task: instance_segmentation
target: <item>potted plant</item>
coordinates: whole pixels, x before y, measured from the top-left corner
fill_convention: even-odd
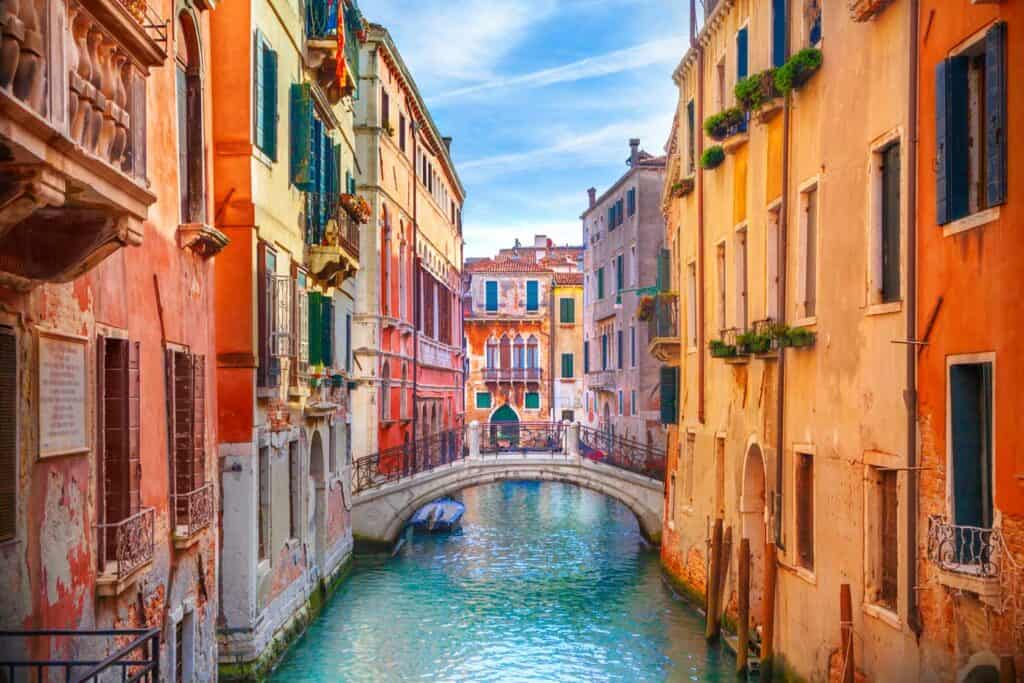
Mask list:
[[[741,127],[746,122],[746,114],[744,110],[739,107],[731,107],[709,117],[704,121],[704,129],[707,134],[714,139],[721,141],[740,131]]]
[[[717,358],[729,358],[737,356],[737,348],[735,345],[731,345],[720,339],[710,341],[709,345],[709,349],[712,357]]]
[[[746,110],[755,112],[772,100],[781,96],[775,82],[776,69],[771,68],[742,79],[736,84],[734,91],[736,98]]]
[[[714,145],[704,150],[701,156],[700,164],[703,169],[708,170],[714,169],[724,161],[725,153],[721,145]]]
[[[780,93],[785,94],[794,89],[800,89],[821,66],[823,59],[822,52],[816,48],[805,48],[794,55],[783,65],[776,70],[775,77],[775,86]]]
[[[654,296],[646,295],[640,298],[637,310],[637,319],[644,322],[648,321],[653,317],[655,306]]]
[[[370,207],[366,199],[360,195],[345,193],[340,194],[340,202],[343,208],[350,217],[358,223],[363,224],[367,223],[370,217],[371,211]]]
[[[675,197],[683,197],[691,193],[694,188],[694,180],[691,176],[680,180],[674,183],[671,188],[671,194]]]
[[[751,354],[761,354],[766,353],[771,349],[772,339],[769,335],[759,333],[754,331],[751,331],[741,334],[737,338],[737,345],[740,353]]]
[[[811,346],[814,344],[816,336],[814,332],[802,327],[795,327],[788,330],[787,337],[789,346],[796,348],[802,348]]]

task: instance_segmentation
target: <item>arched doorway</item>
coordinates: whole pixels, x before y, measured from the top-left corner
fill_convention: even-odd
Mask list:
[[[610,403],[606,401],[603,408],[602,422],[601,429],[606,435],[611,436],[613,433],[613,428],[611,420],[611,414]]]
[[[494,411],[490,417],[490,443],[491,447],[508,446],[514,447],[518,444],[519,432],[519,416],[509,404],[505,403]]]
[[[766,478],[763,454],[758,444],[752,443],[748,448],[744,464],[742,491],[740,505],[742,528],[742,538],[748,538],[751,556],[750,573],[750,611],[754,625],[762,622],[764,560],[766,537]]]
[[[323,570],[326,555],[327,543],[327,518],[326,485],[322,439],[318,430],[314,429],[309,454],[309,475],[312,482],[313,497],[312,504],[312,512],[308,537],[314,540],[314,555],[317,567]]]

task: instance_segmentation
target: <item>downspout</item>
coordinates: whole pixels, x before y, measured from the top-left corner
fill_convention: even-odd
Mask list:
[[[417,406],[418,384],[418,347],[419,325],[422,314],[420,303],[420,269],[418,247],[418,220],[417,216],[418,178],[418,132],[419,126],[414,119],[411,123],[413,154],[413,180],[412,225],[413,232],[412,241],[413,309],[413,365],[412,426],[412,441],[415,453],[418,429],[418,410]]]
[[[910,0],[910,51],[908,89],[908,181],[906,216],[907,231],[906,340],[915,340],[917,336],[916,314],[917,306],[916,272],[917,266],[916,240],[918,101],[917,97],[919,49],[918,39],[919,25],[919,0]],[[907,476],[908,504],[906,553],[907,569],[906,593],[907,597],[907,622],[916,636],[921,637],[922,627],[918,607],[917,578],[918,490],[917,461],[917,410],[916,363],[919,345],[908,343],[906,347],[906,389],[904,397],[907,414],[906,436],[907,440]]]
[[[697,415],[699,423],[705,424],[705,290],[704,243],[704,185],[703,174],[697,169],[697,259],[698,299],[697,303],[698,399]],[[704,53],[702,45],[697,45],[697,98],[695,122],[703,121],[704,101]],[[704,150],[704,136],[702,128],[695,135],[697,148],[695,152],[698,166]]]

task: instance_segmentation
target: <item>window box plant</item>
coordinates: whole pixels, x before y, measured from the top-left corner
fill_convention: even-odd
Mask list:
[[[725,157],[725,151],[721,145],[715,145],[708,148],[702,153],[700,161],[701,167],[705,170],[710,170],[715,168],[723,162]]]
[[[342,193],[339,198],[342,207],[350,217],[358,223],[363,224],[367,223],[370,219],[371,209],[366,199],[360,195],[346,193]]]
[[[820,69],[823,59],[821,50],[814,48],[805,48],[794,55],[783,65],[776,70],[775,77],[775,85],[780,93],[785,94],[794,89],[799,89]]]
[[[741,107],[733,107],[724,110],[705,119],[704,124],[704,130],[710,137],[718,141],[724,140],[729,137],[742,131],[746,120],[746,113]]]
[[[709,344],[710,355],[714,358],[735,358],[738,354],[737,346],[729,344],[722,340],[717,339],[711,341]]]
[[[695,184],[693,177],[686,177],[674,183],[671,188],[671,195],[675,197],[683,197],[691,193],[694,189]]]
[[[644,322],[650,320],[654,313],[655,307],[655,300],[653,296],[649,295],[641,296],[637,309],[636,315],[638,320]]]
[[[753,331],[749,331],[738,336],[737,339],[738,352],[746,354],[762,354],[770,351],[772,344],[772,337],[767,334],[763,334]]]
[[[762,108],[780,98],[782,94],[777,87],[775,81],[776,69],[770,68],[742,79],[736,84],[734,91],[736,98],[747,111],[754,112],[759,112]]]
[[[771,333],[779,347],[803,348],[812,346],[815,342],[816,336],[814,332],[803,327],[795,327],[791,328],[784,325],[775,325]]]

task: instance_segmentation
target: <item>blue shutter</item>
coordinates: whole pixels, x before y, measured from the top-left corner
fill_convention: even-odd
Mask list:
[[[672,367],[662,367],[660,370],[660,415],[662,424],[673,424],[676,422],[677,370],[679,369]]]
[[[936,68],[936,128],[937,134],[936,157],[936,186],[937,222],[941,225],[967,215],[968,209],[968,135],[967,114],[968,106],[967,79],[968,59],[964,57],[954,57],[938,64]]]
[[[987,196],[986,206],[993,206],[1005,203],[1006,199],[1006,99],[1005,45],[1006,27],[1005,22],[999,22],[990,28],[986,35],[985,44],[985,112],[987,116],[985,123],[985,144],[987,164]]]
[[[312,98],[309,84],[291,84],[291,91],[289,121],[290,156],[289,160],[291,181],[298,189],[309,192],[313,189],[312,162]]]
[[[772,0],[772,66],[777,68],[782,66],[786,60],[786,0]]]
[[[992,523],[991,468],[991,364],[951,365],[949,375],[949,386],[951,414],[950,418],[953,456],[953,500],[954,524],[961,526],[990,528]],[[954,546],[961,549],[961,542]]]
[[[528,280],[526,284],[526,305],[527,311],[536,311],[538,308],[538,282],[535,280]]]
[[[737,80],[744,78],[748,75],[748,30],[745,26],[737,34],[736,43],[737,41]]]
[[[624,355],[623,349],[624,345],[623,340],[624,338],[622,330],[618,330],[616,335],[617,365],[618,370],[624,367],[623,359]]]
[[[816,45],[821,39],[822,34],[821,21],[821,13],[820,0],[817,8],[818,12],[814,19],[809,31],[809,35],[808,36],[810,45]]]
[[[263,91],[265,101],[263,111],[264,120],[265,152],[272,160],[277,161],[277,101],[278,97],[277,80],[277,52],[266,48],[263,55],[264,77]]]
[[[321,348],[322,362],[325,366],[329,366],[333,365],[333,328],[334,312],[333,299],[327,295],[322,298],[323,307],[322,312],[321,331],[322,337]]]
[[[489,281],[485,283],[486,297],[486,311],[498,311],[498,283],[495,281]]]

